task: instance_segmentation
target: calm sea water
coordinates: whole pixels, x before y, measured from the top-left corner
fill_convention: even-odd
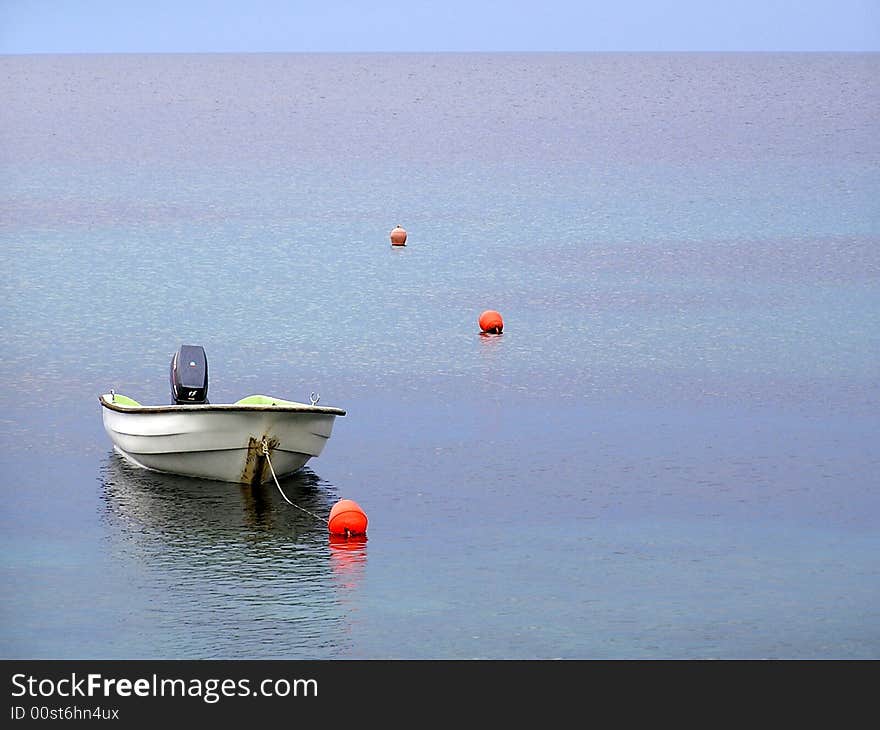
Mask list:
[[[880,387],[880,54],[277,55],[0,56],[0,258],[3,274],[0,445],[2,483],[0,654],[6,658],[880,658]],[[255,490],[140,471],[121,463],[102,428],[98,394],[112,388],[144,402],[168,403],[168,363],[179,344],[203,344],[208,355],[213,403],[265,393],[346,408],[323,454],[282,485],[292,502],[325,515],[339,497],[355,498],[370,518],[367,542],[332,545],[322,523],[287,504],[273,486]],[[476,320],[489,307],[504,315],[504,335],[481,338]],[[410,233],[405,249],[391,249],[387,233],[398,223]]]

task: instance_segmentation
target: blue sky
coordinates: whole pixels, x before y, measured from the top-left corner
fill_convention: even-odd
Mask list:
[[[447,0],[440,2],[393,0],[319,0],[311,2],[287,0],[0,0],[0,53],[155,52],[482,51],[880,51],[880,0],[546,0]]]

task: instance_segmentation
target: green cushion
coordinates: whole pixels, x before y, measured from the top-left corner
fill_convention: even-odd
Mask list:
[[[124,395],[118,394],[114,394],[111,400],[114,404],[125,406],[132,406],[137,407],[142,405],[133,399]]]
[[[236,402],[236,405],[296,405],[291,401],[285,400],[264,395],[253,395],[243,398]]]

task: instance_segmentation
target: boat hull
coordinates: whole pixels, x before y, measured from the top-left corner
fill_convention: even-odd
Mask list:
[[[300,469],[311,459],[320,455],[331,435],[336,416],[346,413],[339,409],[301,404],[279,405],[188,405],[127,407],[113,402],[111,395],[101,395],[103,425],[117,452],[130,462],[145,469],[233,483],[258,484],[271,481],[273,472],[280,479]]]

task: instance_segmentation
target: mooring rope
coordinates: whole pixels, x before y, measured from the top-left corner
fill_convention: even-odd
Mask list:
[[[265,456],[271,472],[274,481],[281,495],[287,503],[294,507],[319,520],[325,524],[328,524],[328,520],[317,515],[295,504],[287,498],[282,489],[278,480],[271,462],[268,445],[265,437],[262,442],[263,453]]]

